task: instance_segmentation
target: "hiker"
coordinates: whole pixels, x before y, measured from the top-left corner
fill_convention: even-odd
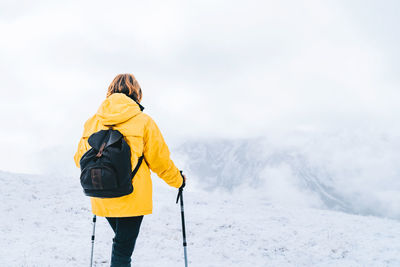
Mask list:
[[[115,233],[113,240],[111,260],[111,267],[120,267],[131,266],[131,258],[139,231],[143,216],[152,213],[152,184],[150,170],[154,172],[169,185],[176,188],[184,188],[186,179],[170,158],[170,152],[157,125],[150,116],[142,112],[144,108],[140,103],[142,99],[142,91],[136,78],[131,74],[121,74],[116,76],[108,88],[107,96],[100,106],[96,114],[87,120],[84,126],[83,136],[80,140],[74,159],[77,166],[80,167],[80,158],[91,148],[87,140],[92,134],[102,130],[110,129],[117,130],[122,134],[131,151],[132,170],[137,164],[139,167],[132,180],[133,192],[122,197],[108,198],[91,197],[92,211],[94,215],[105,217]],[[138,165],[139,159],[143,154],[143,161]]]

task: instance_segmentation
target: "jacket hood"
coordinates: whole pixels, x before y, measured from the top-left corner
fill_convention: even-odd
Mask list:
[[[141,105],[122,93],[114,93],[105,99],[100,106],[96,114],[100,120],[103,125],[113,125],[121,123],[126,121],[130,119],[140,113],[143,108]]]

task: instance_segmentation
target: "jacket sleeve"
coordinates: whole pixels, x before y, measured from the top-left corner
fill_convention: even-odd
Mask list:
[[[179,188],[183,183],[183,179],[178,169],[170,158],[170,152],[158,127],[154,121],[149,117],[144,130],[144,157],[150,169],[154,172],[161,178],[169,185],[173,187]]]
[[[86,153],[90,148],[88,142],[87,137],[82,137],[79,142],[77,151],[74,156],[74,160],[77,167],[80,168],[80,160],[84,153]]]

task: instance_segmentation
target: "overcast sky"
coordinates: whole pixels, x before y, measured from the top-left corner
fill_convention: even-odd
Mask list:
[[[118,73],[134,73],[143,89],[146,112],[154,118],[169,142],[173,144],[188,138],[220,137],[225,138],[257,137],[272,131],[296,131],[311,132],[365,129],[398,135],[400,128],[397,124],[399,111],[400,29],[400,5],[397,1],[144,1],[9,1],[0,0],[0,77],[1,81],[0,116],[2,124],[0,136],[1,157],[0,170],[20,172],[42,172],[48,164],[53,168],[68,168],[73,164],[72,158],[86,119],[94,113],[105,96],[109,84]],[[49,162],[58,160],[58,165]]]

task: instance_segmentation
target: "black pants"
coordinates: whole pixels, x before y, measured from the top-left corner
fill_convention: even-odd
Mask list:
[[[131,258],[135,245],[136,241],[140,228],[141,223],[143,219],[143,216],[137,216],[135,217],[120,217],[116,218],[112,217],[106,217],[115,234],[113,241],[111,261],[111,267],[131,267]]]

